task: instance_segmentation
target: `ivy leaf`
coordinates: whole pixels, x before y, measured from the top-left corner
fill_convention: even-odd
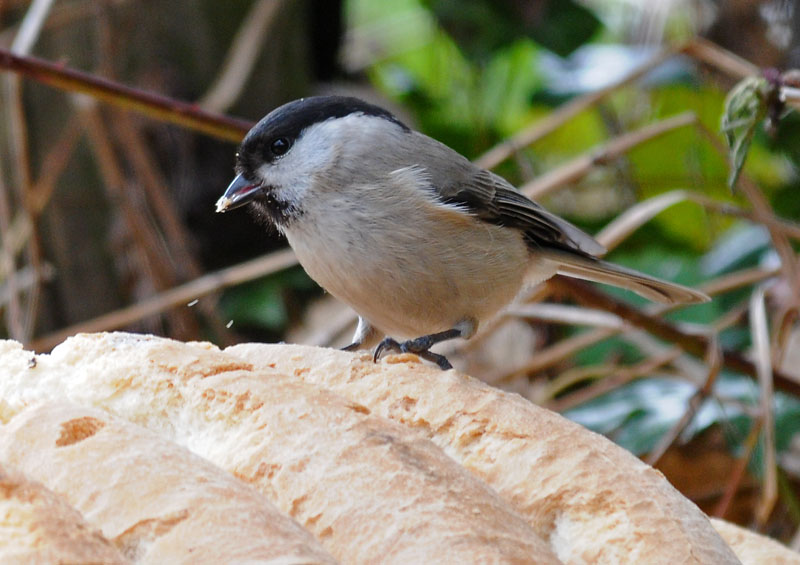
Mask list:
[[[768,108],[768,97],[771,87],[767,79],[759,77],[748,77],[737,84],[730,92],[726,98],[721,123],[721,127],[730,148],[729,156],[731,168],[728,178],[728,185],[733,191],[747,156],[757,125],[767,116]]]

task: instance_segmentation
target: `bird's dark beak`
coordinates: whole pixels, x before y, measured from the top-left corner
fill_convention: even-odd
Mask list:
[[[227,188],[224,194],[216,203],[216,212],[225,212],[239,207],[251,201],[258,194],[261,189],[261,185],[257,183],[253,183],[245,179],[242,174],[238,174]]]

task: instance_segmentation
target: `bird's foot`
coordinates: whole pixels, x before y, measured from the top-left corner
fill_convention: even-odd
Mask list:
[[[442,332],[427,335],[401,342],[389,337],[384,338],[376,348],[373,357],[374,362],[377,362],[384,352],[389,351],[396,351],[402,353],[413,353],[426,360],[435,363],[443,370],[447,370],[452,368],[452,366],[445,356],[431,352],[430,348],[434,345],[442,341],[448,340],[461,335],[461,330],[453,329]]]

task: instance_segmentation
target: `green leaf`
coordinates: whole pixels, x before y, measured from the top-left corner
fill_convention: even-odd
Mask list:
[[[758,77],[748,77],[737,84],[730,92],[726,99],[721,122],[721,128],[727,140],[730,150],[731,168],[727,183],[732,190],[735,186],[747,156],[757,125],[767,116],[767,96],[770,86],[766,79]]]

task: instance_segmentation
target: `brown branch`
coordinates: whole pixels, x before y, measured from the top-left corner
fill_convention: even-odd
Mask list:
[[[596,328],[567,338],[536,352],[526,363],[502,374],[490,375],[483,379],[489,382],[496,383],[509,382],[522,375],[538,374],[558,363],[573,356],[578,352],[592,345],[619,333],[619,330],[607,328]]]
[[[781,269],[785,280],[791,285],[793,307],[800,305],[800,287],[796,284],[790,284],[800,280],[800,266],[785,232],[778,223],[780,219],[775,215],[769,203],[758,186],[744,171],[739,178],[738,186],[746,197],[753,208],[753,219],[763,224],[768,230],[774,246],[781,260]],[[727,150],[716,135],[698,121],[695,125],[697,129],[708,141],[717,154],[727,163]]]
[[[39,58],[18,56],[4,49],[0,49],[0,69],[12,71],[57,89],[87,95],[107,103],[140,113],[154,119],[199,131],[208,135],[231,141],[239,142],[252,125],[252,122],[205,111],[197,105],[131,87]]]
[[[745,476],[747,467],[757,443],[762,425],[762,421],[757,419],[748,433],[747,437],[743,443],[744,450],[736,460],[727,483],[722,497],[709,515],[719,518],[724,518]]]
[[[152,272],[151,280],[154,287],[158,290],[168,288],[174,284],[177,278],[171,268],[168,257],[160,238],[151,225],[148,216],[142,212],[135,196],[127,187],[123,164],[115,153],[111,135],[96,105],[92,104],[81,109],[85,132],[96,161],[106,191],[111,202],[117,204],[117,208],[134,245],[141,252],[147,266]]]
[[[591,330],[569,337],[536,352],[535,356],[522,365],[511,370],[491,375],[485,379],[491,382],[508,382],[522,375],[536,374],[574,355],[577,351],[618,334],[621,330],[613,328],[596,328]],[[752,268],[727,274],[707,282],[700,286],[700,290],[711,296],[727,292],[763,281],[779,274],[779,269],[768,269]],[[653,304],[646,308],[646,313],[652,316],[659,316],[676,309],[679,305]],[[550,285],[544,284],[537,287],[537,299],[552,293]],[[724,316],[713,325],[715,331],[720,331],[732,323]],[[469,347],[485,333],[483,329],[479,335],[466,343],[463,347]],[[736,320],[742,316],[741,311],[734,312]],[[499,317],[489,323],[496,322]]]
[[[685,333],[669,322],[647,313],[616,299],[585,282],[556,275],[549,283],[584,305],[605,310],[621,317],[629,323],[681,348],[696,357],[703,358],[709,348],[710,342],[709,337]],[[743,373],[753,378],[758,378],[758,371],[752,362],[736,352],[724,349],[721,353],[724,366],[731,370]],[[778,389],[796,396],[800,396],[800,383],[777,369],[773,371],[775,384]]]

